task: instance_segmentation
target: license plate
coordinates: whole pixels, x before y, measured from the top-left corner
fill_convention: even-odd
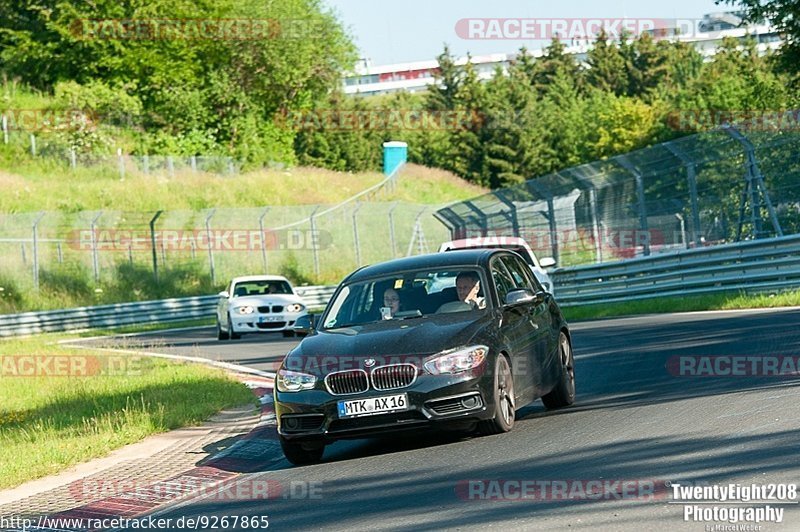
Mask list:
[[[338,401],[338,413],[340,418],[346,418],[364,416],[408,410],[409,408],[407,394],[398,394],[398,395],[343,401]]]
[[[285,321],[284,317],[282,316],[262,316],[259,318],[261,323],[266,322],[278,322]]]

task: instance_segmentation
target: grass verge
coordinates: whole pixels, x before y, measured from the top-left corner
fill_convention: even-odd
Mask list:
[[[769,308],[800,306],[800,290],[773,294],[764,294],[750,295],[740,292],[713,294],[699,296],[654,298],[630,302],[585,305],[576,307],[563,307],[562,311],[568,321],[578,321],[647,314],[712,310],[725,310]]]
[[[106,455],[113,450],[156,433],[198,424],[224,408],[255,402],[254,396],[245,386],[218,370],[209,367],[138,356],[100,354],[88,350],[84,352],[55,345],[54,341],[67,336],[48,336],[0,341],[0,489],[10,488],[30,480],[57,473],[75,464]]]

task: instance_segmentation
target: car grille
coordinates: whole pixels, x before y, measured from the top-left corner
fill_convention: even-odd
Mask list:
[[[264,314],[269,314],[270,312],[274,313],[278,313],[283,312],[285,306],[281,305],[276,305],[271,307],[269,306],[261,306],[257,307],[258,312]]]
[[[314,414],[310,415],[287,415],[281,416],[282,430],[287,433],[314,431],[320,429],[324,421],[324,415],[320,414]]]
[[[359,369],[332,373],[326,376],[325,383],[330,393],[336,395],[343,395],[360,393],[369,390],[369,384],[367,374],[364,370]]]
[[[283,328],[286,324],[286,322],[266,322],[262,323],[257,323],[256,326],[260,329],[274,329]]]
[[[377,390],[390,390],[402,388],[409,386],[414,382],[417,376],[417,370],[415,366],[411,364],[398,364],[378,367],[371,372],[372,385]]]

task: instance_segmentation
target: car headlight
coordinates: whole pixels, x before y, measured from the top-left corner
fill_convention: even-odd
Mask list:
[[[433,356],[424,364],[424,368],[430,373],[434,375],[447,374],[454,374],[473,369],[479,366],[485,361],[488,351],[488,347],[483,345],[476,345],[443,352]]]
[[[314,388],[316,381],[316,377],[313,375],[281,369],[278,372],[276,380],[276,385],[279,392],[293,392],[312,389]]]
[[[252,314],[255,310],[253,306],[242,306],[237,308],[237,312],[240,314]]]
[[[298,312],[302,311],[305,307],[301,304],[297,303],[293,304],[291,304],[286,307],[286,311],[292,313]]]

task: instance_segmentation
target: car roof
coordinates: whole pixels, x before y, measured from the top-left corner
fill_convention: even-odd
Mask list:
[[[496,248],[480,248],[476,249],[459,250],[421,255],[396,259],[363,267],[349,275],[345,280],[349,283],[369,278],[390,275],[394,273],[420,269],[432,269],[456,267],[467,267],[486,266],[491,256],[501,253],[508,253],[507,250]]]
[[[248,276],[243,276],[237,277],[232,279],[232,283],[246,282],[261,281],[288,281],[285,277],[276,275],[252,275]]]
[[[506,245],[528,247],[530,246],[522,237],[508,236],[487,236],[485,237],[472,237],[444,242],[440,247],[450,247],[456,249],[489,246],[499,246]]]

